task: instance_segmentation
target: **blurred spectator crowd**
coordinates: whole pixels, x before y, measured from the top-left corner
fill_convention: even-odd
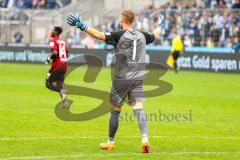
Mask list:
[[[170,2],[162,5],[150,4],[146,4],[144,7],[136,17],[135,26],[138,30],[151,31],[158,27],[158,17],[160,13],[165,15],[165,21],[166,27],[161,32],[160,38],[155,41],[154,45],[170,46],[173,36],[173,32],[176,31],[181,37],[185,47],[220,47],[231,48],[240,53],[240,0],[189,0],[177,2],[176,3]],[[72,0],[2,0],[0,3],[2,7],[15,8],[55,8],[63,6],[69,3]],[[80,31],[75,29],[71,31],[71,32],[67,40],[71,44],[82,44],[90,48],[94,48],[95,42],[88,37],[80,39]],[[116,19],[108,22],[108,23],[101,26],[103,31],[108,32],[120,30],[118,19]],[[22,9],[17,13],[11,11],[12,15],[8,15],[11,20],[18,20],[21,16],[24,21],[28,20],[26,15],[20,16]],[[14,41],[19,42],[24,37],[17,33]],[[43,42],[46,43],[48,38]]]
[[[144,8],[136,18],[135,25],[139,30],[152,31],[157,27],[158,21],[158,15],[161,13],[165,15],[165,19],[166,27],[162,31],[162,35],[159,40],[155,42],[155,45],[162,45],[167,46],[171,45],[172,35],[173,31],[177,31],[177,32],[181,37],[186,47],[198,46],[215,47],[224,47],[231,48],[235,49],[239,51],[240,45],[239,46],[240,38],[240,0],[193,0],[193,1],[173,3],[167,3],[163,5],[159,6],[153,5],[146,5]],[[110,22],[104,27],[106,31],[110,32],[115,30],[119,30],[119,24],[117,19],[114,21]]]
[[[37,8],[46,9],[50,9],[59,8],[64,6],[70,3],[72,1],[70,0],[1,0],[0,2],[0,6],[6,8],[10,8],[27,9],[39,9]]]

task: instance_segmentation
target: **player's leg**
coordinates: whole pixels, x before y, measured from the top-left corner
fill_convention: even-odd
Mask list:
[[[68,106],[67,103],[67,90],[65,89],[63,89],[62,84],[63,86],[65,72],[64,71],[60,71],[56,70],[51,72],[50,71],[47,75],[46,80],[46,87],[53,91],[55,91],[59,93],[62,100],[64,104],[64,106]]]
[[[138,123],[138,126],[140,130],[142,138],[142,145],[141,152],[144,153],[148,153],[149,151],[148,133],[148,124],[146,115],[143,108],[144,95],[143,94],[143,81],[136,81],[134,85],[133,85],[131,90],[129,93],[128,97],[129,103],[132,107],[133,109],[134,115]]]
[[[114,144],[114,141],[115,135],[117,131],[119,123],[119,119],[121,111],[121,106],[117,106],[113,104],[112,103],[111,117],[110,115],[109,126],[108,141],[108,143]]]
[[[109,150],[113,150],[115,146],[114,145],[114,141],[115,135],[117,131],[119,124],[119,119],[121,111],[121,107],[119,106],[115,106],[117,105],[112,104],[111,115],[110,114],[109,125],[108,138],[108,142],[106,143],[101,143],[100,146],[102,149]]]
[[[67,99],[67,90],[63,88],[64,78],[65,72],[62,71],[62,72],[57,73],[59,74],[57,80],[58,85],[59,89],[59,93],[61,97],[63,102],[65,102]]]
[[[148,124],[147,120],[146,115],[143,108],[143,102],[138,102],[134,103],[132,107],[133,107],[133,109],[134,115],[137,120],[139,129],[140,129],[141,134],[142,138],[142,145],[141,152],[144,153],[149,153],[149,149],[148,132]]]
[[[49,71],[46,76],[45,83],[46,88],[51,89],[50,79],[51,73]]]
[[[67,70],[67,65],[68,64],[64,63],[60,65],[59,64],[58,70],[58,74],[59,78],[58,76],[58,81],[60,89],[60,92],[59,92],[63,102],[66,103],[67,103],[67,90],[63,88],[64,78],[65,80],[65,74]]]
[[[117,131],[119,124],[119,119],[121,111],[121,107],[124,103],[124,100],[128,92],[129,88],[129,83],[124,82],[120,81],[113,81],[113,82],[110,95],[110,102],[112,105],[111,113],[109,121],[109,127],[108,138],[108,142],[106,143],[102,143],[100,144],[100,148],[107,150],[113,150],[114,148],[114,141],[115,135]]]
[[[177,61],[180,55],[179,51],[174,51],[173,55],[174,63],[174,70],[177,74],[178,71],[178,68]]]

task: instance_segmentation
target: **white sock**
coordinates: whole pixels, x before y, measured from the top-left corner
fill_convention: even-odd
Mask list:
[[[114,141],[108,140],[108,144],[114,144]]]
[[[148,143],[148,137],[143,137],[142,140],[142,144]]]
[[[67,96],[67,91],[65,89],[61,89],[60,93],[62,97],[63,101],[66,100]]]

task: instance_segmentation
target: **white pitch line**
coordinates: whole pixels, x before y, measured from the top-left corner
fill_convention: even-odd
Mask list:
[[[78,137],[14,137],[16,138],[12,137],[0,138],[0,141],[23,141],[40,140],[44,140],[67,139],[99,139],[106,138],[106,136],[80,136]],[[236,136],[228,137],[220,137],[202,136],[151,136],[148,138],[159,139],[229,139],[240,140],[240,137]],[[120,136],[116,138],[123,139],[140,138],[140,136]]]
[[[157,138],[161,139],[161,138],[163,139],[168,138],[183,139],[239,139],[240,141],[240,137],[236,136],[227,136],[223,137],[225,136],[220,137],[206,136],[150,136],[150,138],[154,138],[158,139]]]
[[[35,159],[51,159],[66,158],[70,159],[71,158],[91,157],[106,157],[123,156],[143,156],[143,154],[139,153],[120,153],[118,154],[85,154],[67,155],[55,155],[37,156],[19,157],[10,157],[0,158],[0,160],[10,160]],[[148,155],[163,156],[167,156],[184,155],[188,156],[191,155],[218,155],[235,154],[240,154],[240,151],[235,151],[237,152],[167,152],[153,153],[149,153]]]
[[[20,137],[10,138],[12,137],[6,138],[0,138],[0,141],[16,141],[21,140],[19,141],[31,140],[29,141],[34,140],[49,140],[54,139],[52,140],[57,139],[94,139],[105,138],[107,137],[95,136],[81,136],[79,137]]]

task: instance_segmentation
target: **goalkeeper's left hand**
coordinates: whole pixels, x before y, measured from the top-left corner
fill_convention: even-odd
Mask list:
[[[159,38],[163,29],[165,29],[165,19],[164,15],[161,14],[158,19],[158,26],[153,32],[153,33],[155,37],[155,39]]]
[[[78,14],[75,15],[71,13],[72,14],[69,14],[67,18],[67,22],[70,26],[74,26],[78,28],[82,31],[86,32],[88,28],[88,27],[80,18]]]
[[[158,19],[158,25],[160,29],[160,30],[165,29],[165,18],[163,14],[160,14],[159,18]]]

